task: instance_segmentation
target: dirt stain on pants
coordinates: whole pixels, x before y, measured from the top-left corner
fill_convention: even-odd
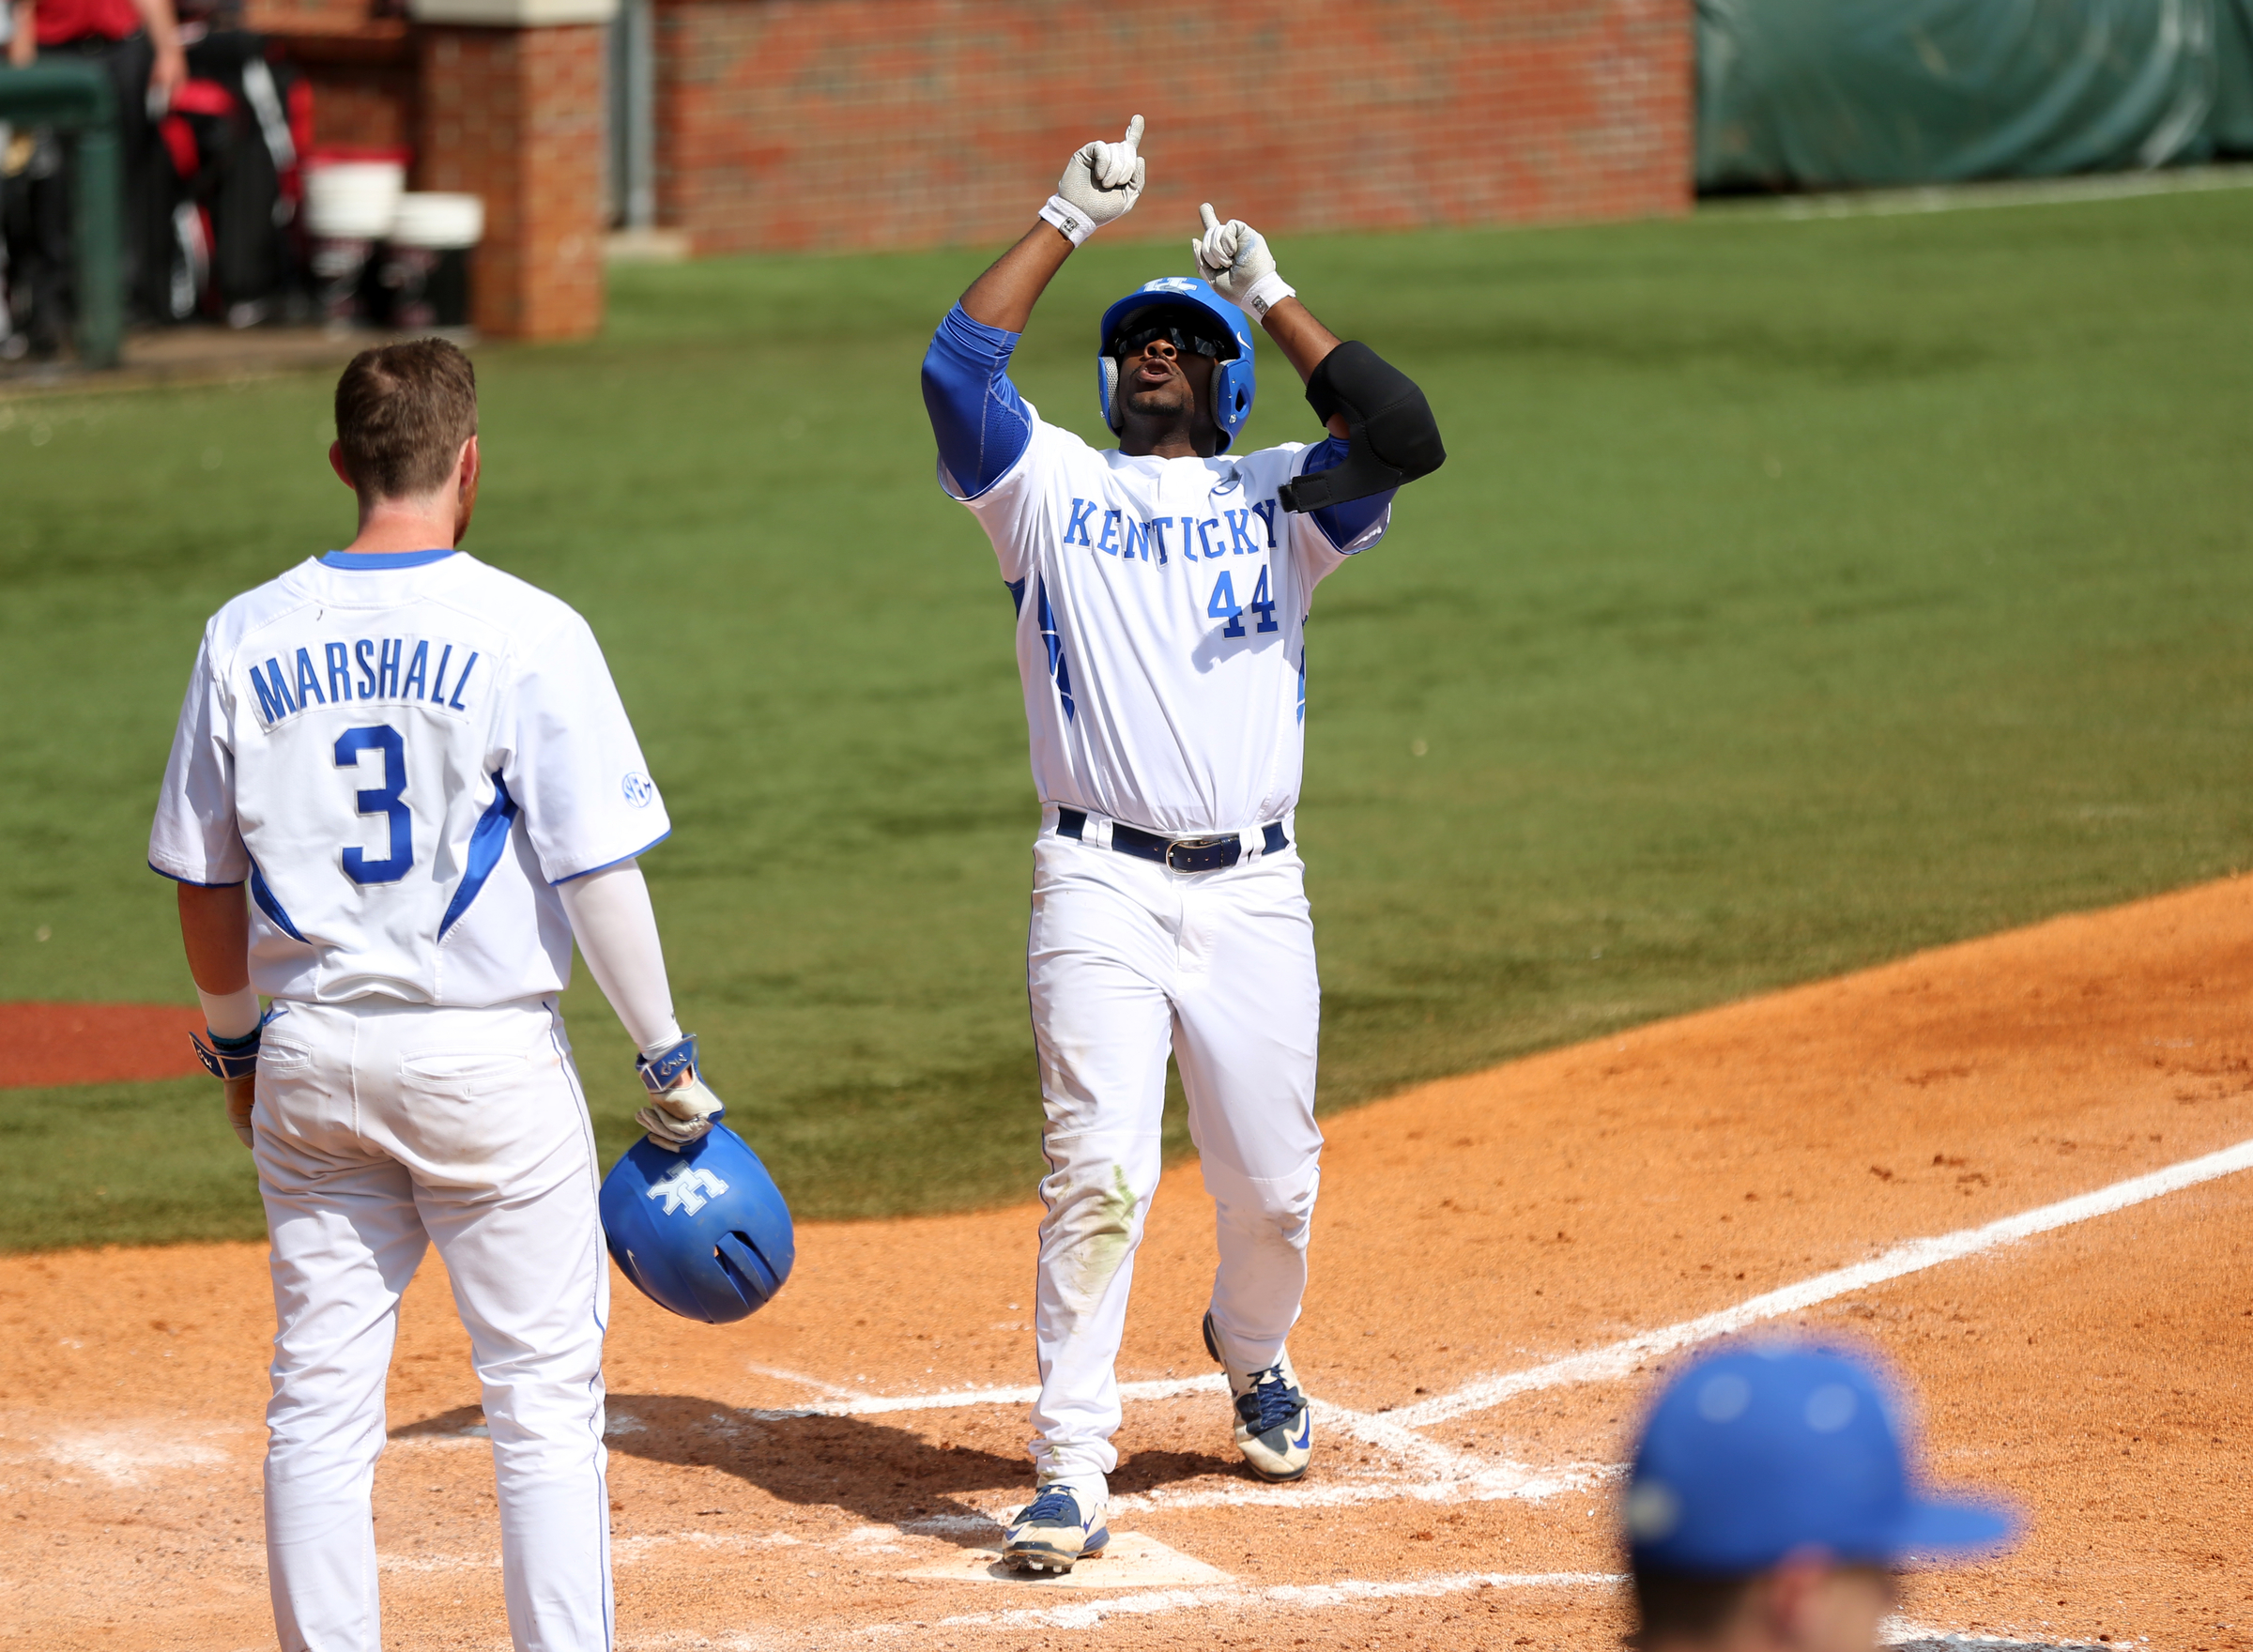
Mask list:
[[[1131,1188],[1124,1167],[1113,1163],[1110,1185],[1091,1185],[1073,1198],[1064,1220],[1069,1231],[1069,1283],[1065,1293],[1067,1306],[1076,1321],[1095,1311],[1129,1252],[1134,1233],[1134,1216],[1141,1201]]]

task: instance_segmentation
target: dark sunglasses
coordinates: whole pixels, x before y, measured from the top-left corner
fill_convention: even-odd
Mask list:
[[[1174,325],[1159,325],[1122,333],[1113,340],[1112,354],[1124,359],[1142,354],[1152,343],[1162,340],[1171,343],[1177,354],[1193,353],[1218,360],[1232,359],[1234,355],[1234,340],[1226,343],[1205,336],[1187,332]]]

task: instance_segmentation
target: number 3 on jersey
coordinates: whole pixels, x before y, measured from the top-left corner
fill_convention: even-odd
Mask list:
[[[390,834],[390,858],[371,861],[357,844],[342,849],[342,868],[357,884],[367,885],[398,881],[412,867],[412,813],[402,800],[406,782],[403,737],[391,727],[379,725],[349,728],[338,737],[334,746],[334,762],[338,768],[358,769],[362,753],[374,749],[383,754],[383,783],[379,788],[360,789],[355,802],[360,815],[388,815]]]
[[[1235,597],[1232,572],[1225,570],[1218,574],[1208,604],[1208,617],[1226,620],[1227,623],[1220,634],[1225,637],[1240,637],[1247,635],[1240,617],[1247,607],[1260,616],[1256,628],[1261,633],[1278,632],[1280,628],[1272,615],[1276,604],[1270,594],[1268,568],[1263,564],[1251,601],[1247,604],[1239,604]]]

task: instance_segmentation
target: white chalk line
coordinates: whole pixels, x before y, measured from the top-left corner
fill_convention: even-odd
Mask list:
[[[2253,1140],[1974,1228],[1897,1246],[1864,1262],[1831,1271],[1709,1314],[1523,1370],[1477,1382],[1418,1405],[1386,1414],[1366,1414],[1315,1400],[1323,1424],[1418,1461],[1422,1478],[1201,1491],[1159,1490],[1112,1500],[1113,1512],[1254,1506],[1320,1507],[1394,1499],[1543,1498],[1586,1488],[1619,1472],[1614,1465],[1579,1463],[1548,1470],[1457,1452],[1418,1437],[1416,1430],[1491,1409],[1523,1393],[1625,1377],[1658,1357],[1870,1287],[2253,1169]],[[1413,1579],[1249,1587],[1238,1584],[1168,1589],[943,1618],[929,1628],[1092,1629],[1112,1617],[1142,1617],[1217,1609],[1323,1610],[1401,1598],[1432,1598],[1475,1590],[1617,1587],[1618,1573],[1460,1573]],[[880,1415],[924,1410],[1032,1403],[1037,1390],[990,1387],[933,1395],[838,1396],[820,1405],[754,1413],[769,1419],[824,1415]],[[1156,1401],[1221,1389],[1223,1378],[1207,1377],[1122,1384],[1121,1400]],[[1895,1621],[1888,1628],[1969,1646],[1976,1641]],[[911,1626],[881,1623],[856,1631],[863,1638],[911,1633]],[[2030,1644],[1977,1638],[1976,1644],[2001,1647]],[[955,1516],[946,1526],[978,1523]]]
[[[1414,1495],[1444,1495],[1447,1489],[1491,1485],[1490,1496],[1542,1496],[1586,1484],[1588,1476],[1576,1470],[1542,1473],[1522,1463],[1498,1462],[1430,1441],[1390,1418],[1314,1400],[1316,1418],[1326,1429],[1353,1437],[1416,1464],[1423,1477],[1405,1484],[1394,1477],[1386,1487],[1266,1487],[1264,1495],[1242,1491],[1146,1494],[1118,1498],[1113,1506],[1124,1510],[1141,1507],[1183,1508],[1254,1501],[1276,1507],[1318,1507]],[[761,1422],[814,1416],[864,1416],[943,1409],[1030,1406],[1038,1397],[1037,1387],[1010,1387],[890,1396],[854,1395],[799,1407],[753,1410],[749,1415]],[[1147,1381],[1120,1384],[1121,1402],[1152,1402],[1228,1390],[1225,1376],[1215,1373],[1191,1378]]]
[[[1385,1417],[1316,1400],[1316,1418],[1326,1427],[1417,1463],[1424,1477],[1418,1485],[1454,1486],[1499,1476],[1514,1486],[1541,1486],[1541,1491],[1501,1491],[1496,1495],[1546,1495],[1551,1489],[1564,1489],[1522,1464],[1500,1464],[1433,1443]],[[865,1416],[947,1409],[1030,1406],[1038,1397],[1037,1387],[996,1387],[893,1396],[852,1395],[798,1407],[756,1409],[748,1414],[759,1421],[775,1421],[812,1416]],[[1349,1487],[1279,1487],[1249,1499],[1244,1491],[1178,1493],[1162,1506],[1178,1508],[1254,1500],[1279,1507],[1318,1507],[1403,1495],[1397,1478],[1387,1490]],[[1121,1402],[1156,1402],[1195,1395],[1228,1392],[1224,1375],[1212,1373],[1190,1378],[1145,1381],[1119,1384]],[[1158,1507],[1156,1492],[1116,1500],[1116,1507]]]
[[[1218,1607],[1326,1610],[1354,1603],[1406,1598],[1432,1598],[1486,1587],[1503,1589],[1575,1589],[1615,1586],[1624,1580],[1621,1574],[1585,1572],[1551,1573],[1461,1573],[1398,1581],[1342,1580],[1335,1583],[1249,1588],[1235,1584],[1173,1589],[1078,1600],[1057,1606],[953,1615],[932,1621],[927,1628],[1052,1629],[1090,1629],[1113,1616],[1145,1616]],[[871,1625],[858,1631],[865,1638],[928,1630],[921,1625]]]
[[[1509,1460],[1482,1460],[1461,1453],[1449,1472],[1417,1479],[1395,1475],[1373,1476],[1359,1484],[1329,1477],[1310,1485],[1249,1485],[1234,1482],[1209,1490],[1157,1488],[1146,1492],[1112,1496],[1108,1504],[1114,1512],[1179,1511],[1208,1507],[1271,1507],[1312,1508],[1401,1500],[1541,1501],[1570,1492],[1588,1491],[1622,1472],[1615,1465],[1585,1461],[1540,1467]]]
[[[1421,1429],[1491,1408],[1524,1393],[1568,1384],[1617,1379],[1650,1359],[1905,1276],[2120,1210],[2253,1167],[2253,1140],[2208,1155],[1975,1228],[1903,1244],[1869,1261],[1822,1274],[1722,1310],[1534,1368],[1471,1384],[1446,1395],[1388,1413],[1386,1420],[1407,1429]]]
[[[2111,1647],[2090,1642],[2056,1639],[2046,1635],[2033,1639],[2018,1636],[1957,1632],[1896,1614],[1882,1619],[1878,1632],[1880,1645],[1901,1648],[1942,1647],[1969,1652],[2022,1648],[2029,1652],[2069,1652],[2073,1649],[2087,1648],[2089,1652],[2111,1652]],[[2113,1644],[2124,1649],[2126,1642]]]
[[[1588,1489],[1621,1472],[1617,1465],[1577,1462],[1545,1468],[1449,1448],[1418,1431],[1494,1408],[1527,1392],[1624,1378],[1657,1358],[1862,1290],[2253,1168],[2253,1140],[1971,1229],[1901,1244],[1866,1262],[1824,1273],[1721,1310],[1515,1372],[1476,1381],[1443,1396],[1387,1413],[1365,1413],[1316,1399],[1316,1416],[1325,1428],[1362,1441],[1414,1465],[1412,1475],[1373,1476],[1366,1482],[1151,1491],[1119,1496],[1111,1506],[1119,1512],[1227,1507],[1322,1507],[1389,1500],[1539,1500]],[[867,1415],[975,1407],[1029,1405],[1038,1397],[1036,1387],[994,1387],[891,1396],[852,1395],[802,1407],[755,1411],[762,1421],[814,1415]],[[1122,1402],[1154,1402],[1226,1389],[1224,1377],[1210,1375],[1120,1384]]]
[[[780,1638],[740,1630],[715,1632],[700,1629],[656,1631],[635,1636],[622,1636],[615,1642],[621,1652],[803,1652],[806,1644],[803,1637],[786,1630]]]
[[[755,1374],[779,1379],[813,1390],[837,1401],[847,1401],[870,1398],[857,1390],[834,1384],[822,1379],[783,1368],[749,1364],[744,1368]]]
[[[618,1564],[637,1561],[657,1551],[675,1546],[731,1552],[803,1545],[803,1540],[783,1532],[752,1535],[685,1531],[614,1537],[611,1555]],[[435,1573],[498,1569],[503,1563],[499,1553],[427,1553],[385,1551],[377,1553],[376,1563],[380,1570],[411,1573]],[[887,1526],[880,1529],[887,1534],[899,1529]]]
[[[1587,1488],[1622,1471],[1613,1464],[1577,1463],[1549,1470],[1453,1451],[1415,1431],[1493,1408],[1526,1392],[1621,1378],[1669,1354],[1862,1290],[2253,1169],[2253,1140],[1974,1228],[1899,1245],[1864,1262],[1831,1271],[1721,1310],[1540,1366],[1475,1383],[1419,1404],[1386,1414],[1367,1414],[1316,1400],[1317,1416],[1326,1425],[1417,1462],[1418,1478],[1374,1476],[1361,1483],[1172,1491],[1163,1488],[1112,1500],[1112,1512],[1253,1506],[1322,1507],[1384,1500],[1540,1499]],[[1386,1599],[1443,1597],[1483,1587],[1518,1590],[1610,1588],[1625,1581],[1619,1574],[1479,1572],[1386,1581],[1354,1580],[1254,1588],[1234,1584],[1165,1589],[943,1618],[932,1624],[864,1626],[857,1638],[887,1637],[936,1629],[1091,1630],[1108,1620],[1215,1610],[1326,1610]],[[754,1412],[761,1419],[830,1415],[868,1415],[937,1409],[1030,1404],[1037,1391],[1028,1388],[967,1389],[935,1395],[871,1396],[829,1390],[826,1404]],[[1121,1384],[1122,1400],[1158,1401],[1223,1388],[1223,1378],[1206,1377]],[[1889,1641],[1910,1636],[1925,1644],[2001,1649],[2040,1644],[1948,1634],[1895,1619]],[[979,1524],[976,1517],[944,1517],[902,1527],[909,1530]]]
[[[749,1415],[759,1420],[782,1420],[810,1416],[856,1416],[957,1408],[1031,1405],[1039,1396],[1036,1385],[955,1390],[892,1396],[858,1394],[804,1406],[752,1410]],[[1122,1402],[1157,1401],[1194,1394],[1227,1391],[1225,1376],[1213,1373],[1186,1379],[1143,1381],[1120,1384],[1118,1392]],[[792,1378],[813,1387],[829,1388],[811,1378]],[[785,1375],[781,1372],[752,1367],[761,1374]],[[828,1388],[833,1395],[846,1392]]]

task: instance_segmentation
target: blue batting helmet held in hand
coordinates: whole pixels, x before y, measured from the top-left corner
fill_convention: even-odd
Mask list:
[[[1250,323],[1240,309],[1220,297],[1207,282],[1194,277],[1167,277],[1152,280],[1109,307],[1101,319],[1098,345],[1098,401],[1103,419],[1115,435],[1124,429],[1124,411],[1119,392],[1119,362],[1113,345],[1127,323],[1149,312],[1154,319],[1166,310],[1184,314],[1202,324],[1195,330],[1217,339],[1234,340],[1234,355],[1218,361],[1212,378],[1213,415],[1219,433],[1219,451],[1226,451],[1249,417],[1255,394],[1253,333]]]
[[[1625,1509],[1630,1547],[1638,1568],[1704,1575],[1753,1575],[1802,1549],[1820,1549],[1841,1563],[1893,1567],[1991,1552],[2010,1540],[2015,1522],[2006,1510],[1986,1501],[1934,1495],[1917,1483],[1888,1379],[1866,1362],[1826,1350],[1781,1341],[1725,1350],[1697,1359],[1667,1385],[1650,1413],[1633,1465]]]
[[[685,1318],[717,1323],[743,1319],[772,1299],[788,1278],[794,1262],[793,1224],[787,1205],[759,1156],[730,1128],[719,1124],[676,1154],[639,1139],[611,1170],[601,1187],[599,1210],[610,1254],[630,1281],[658,1304]]]

